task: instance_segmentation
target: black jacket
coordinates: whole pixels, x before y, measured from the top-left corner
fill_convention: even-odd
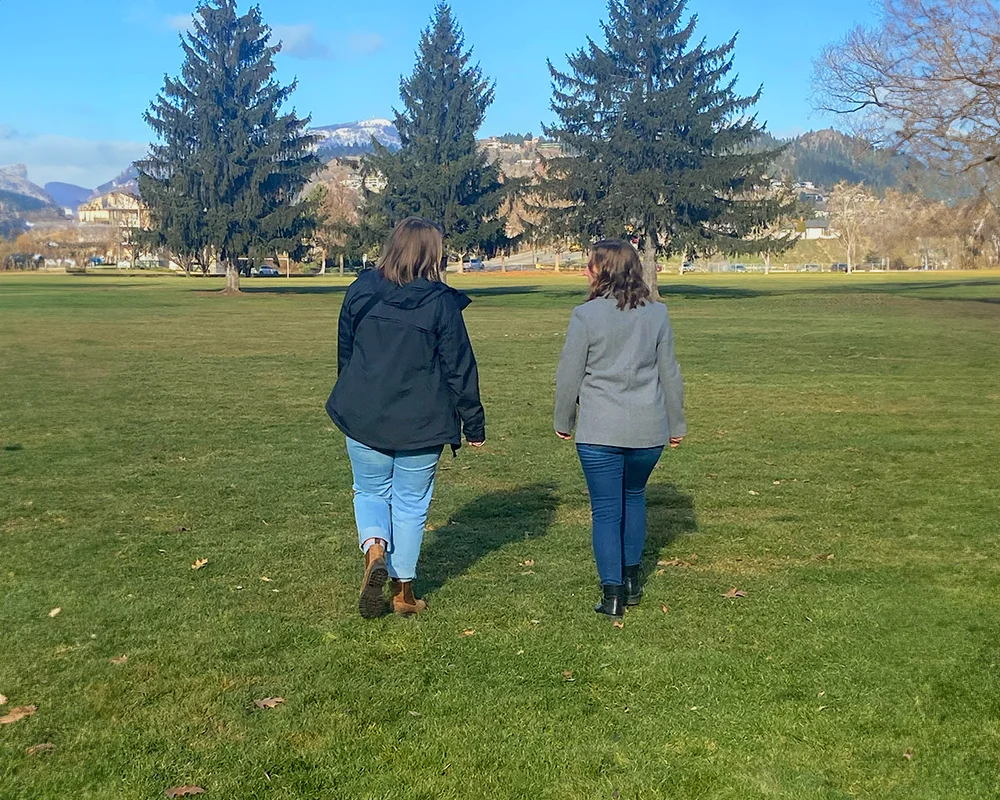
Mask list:
[[[363,272],[347,291],[339,318],[338,378],[325,407],[331,419],[348,437],[379,450],[413,450],[448,444],[460,447],[462,427],[469,442],[485,441],[485,415],[480,401],[477,366],[461,311],[471,303],[467,296],[441,283],[419,278],[402,287],[386,280],[375,270]],[[358,324],[357,317],[375,296],[380,298]]]

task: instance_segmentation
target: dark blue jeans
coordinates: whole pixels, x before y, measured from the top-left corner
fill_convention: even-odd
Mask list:
[[[603,585],[619,585],[623,583],[623,567],[640,564],[646,537],[646,515],[645,488],[649,477],[663,451],[663,447],[636,449],[577,443],[577,449],[587,483],[591,501],[593,525],[593,548],[600,580]]]

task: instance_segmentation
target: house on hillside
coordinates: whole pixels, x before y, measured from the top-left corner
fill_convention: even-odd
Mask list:
[[[77,215],[80,223],[102,224],[120,228],[144,228],[150,226],[150,216],[148,208],[137,196],[125,191],[111,191],[78,206]]]
[[[831,231],[829,220],[825,218],[816,218],[806,221],[804,238],[807,240],[814,240],[828,238],[836,238],[836,234]]]

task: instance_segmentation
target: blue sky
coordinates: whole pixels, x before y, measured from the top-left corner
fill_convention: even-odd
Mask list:
[[[110,179],[144,152],[150,135],[141,115],[162,85],[164,73],[177,74],[182,58],[177,38],[196,3],[192,0],[105,0],[97,4],[65,0],[0,0],[0,30],[4,30],[4,78],[0,85],[0,165],[24,161],[34,183],[59,180],[91,187]],[[287,45],[278,59],[279,78],[300,80],[292,103],[318,125],[389,116],[397,104],[399,75],[411,72],[419,32],[428,22],[435,0],[260,0],[263,17]],[[797,0],[690,0],[688,10],[699,15],[698,33],[714,45],[739,32],[735,64],[744,93],[765,86],[757,114],[775,135],[791,135],[829,123],[811,112],[809,89],[812,60],[824,45],[841,37],[852,25],[872,19],[871,0],[842,0],[836,4],[807,4]],[[599,36],[599,21],[605,17],[607,0],[453,0],[452,6],[485,73],[497,82],[496,99],[481,134],[539,131],[541,121],[549,121],[550,84],[545,62],[547,57],[562,66],[565,54],[583,45],[586,35]]]

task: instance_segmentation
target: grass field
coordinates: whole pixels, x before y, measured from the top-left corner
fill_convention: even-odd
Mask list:
[[[551,435],[552,379],[571,307],[583,300],[583,278],[522,275],[459,277],[475,301],[465,314],[481,366],[489,438],[486,449],[443,460],[418,582],[432,609],[420,619],[361,621],[355,613],[359,575],[346,453],[322,409],[335,374],[337,313],[346,282],[251,280],[246,297],[223,298],[207,292],[212,280],[0,276],[0,690],[11,707],[38,705],[32,717],[0,727],[0,796],[5,800],[155,798],[174,785],[202,785],[210,798],[575,798],[894,799],[996,797],[1000,780],[1000,487],[1000,274],[885,276],[669,276],[666,291],[686,380],[690,438],[663,460],[651,479],[647,596],[617,629],[592,613],[598,590],[589,547],[589,507],[574,449]],[[253,701],[276,696],[286,703],[260,711]],[[27,755],[26,749],[45,742],[52,752]]]

